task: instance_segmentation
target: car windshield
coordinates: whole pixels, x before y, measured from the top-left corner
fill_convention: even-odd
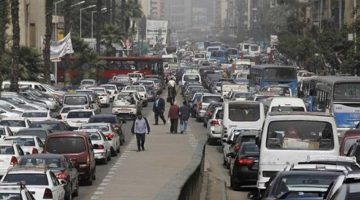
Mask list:
[[[266,146],[270,149],[282,149],[305,150],[332,150],[334,147],[333,126],[329,122],[317,121],[310,121],[290,120],[288,121],[275,121],[270,123],[268,127],[267,140]]]
[[[107,125],[99,125],[85,124],[87,125],[83,125],[78,129],[97,129],[103,131],[109,131],[109,126]]]
[[[229,119],[233,121],[256,121],[260,119],[260,104],[238,104],[234,103],[236,104],[229,104]]]
[[[44,130],[36,130],[26,129],[22,129],[24,130],[19,130],[16,134],[16,135],[23,136],[36,136],[40,138],[41,139],[45,139],[47,135],[47,132]]]
[[[199,75],[184,75],[184,81],[199,81],[200,79]]]
[[[83,107],[63,107],[61,111],[61,113],[67,113],[71,110],[76,110],[85,108]]]
[[[294,195],[298,194],[300,196],[302,192],[312,188],[313,189],[318,188],[318,190],[323,191],[325,192],[333,180],[339,175],[338,173],[328,174],[317,173],[315,177],[313,173],[309,174],[303,173],[305,174],[298,175],[296,174],[283,176],[281,179],[276,182],[276,186],[274,186],[275,190],[273,194],[275,196],[276,196],[282,193],[293,192],[295,192]],[[318,195],[318,194],[314,192],[314,195]]]
[[[90,80],[86,80],[84,81],[85,80],[81,81],[81,85],[95,85],[95,82]]]
[[[265,68],[263,75],[264,73],[264,80],[272,80],[276,81],[285,80],[296,80],[297,78],[297,76],[295,68],[267,68],[266,70]]]
[[[243,154],[257,154],[259,153],[259,149],[257,145],[254,143],[246,143],[248,144],[243,144],[240,152],[238,153]]]
[[[103,87],[107,90],[116,90],[116,86],[104,85],[106,86],[101,86]]]
[[[271,112],[296,112],[296,111],[300,112],[304,112],[305,110],[305,108],[304,107],[288,106],[276,106],[271,108]]]
[[[30,128],[41,128],[49,130],[61,130],[61,128],[60,124],[56,123],[44,123],[38,122],[40,123],[32,123],[30,126]]]
[[[72,111],[68,113],[67,118],[89,118],[93,115],[92,112],[92,111]]]
[[[26,112],[24,113],[23,113],[22,117],[30,118],[34,117],[32,118],[43,118],[47,117],[47,112]]]
[[[87,98],[84,96],[66,96],[64,102],[64,104],[71,105],[82,105],[87,104]]]
[[[334,87],[334,100],[359,100],[360,98],[360,83],[336,83]]]
[[[109,123],[113,124],[117,123],[116,117],[115,116],[113,117],[92,117],[89,119],[89,123]]]
[[[101,137],[99,133],[97,132],[87,132],[87,133],[92,141],[96,141],[101,140]]]
[[[92,89],[95,93],[100,94],[106,93],[106,90],[104,89]]]
[[[24,120],[1,120],[0,123],[0,125],[3,125],[11,127],[26,127],[25,122]]]
[[[47,152],[57,154],[63,154],[80,153],[86,151],[84,138],[80,137],[51,137],[53,138],[49,138],[47,142]]]
[[[0,146],[0,154],[3,155],[11,155],[15,154],[15,152],[13,146]]]
[[[8,173],[3,180],[3,182],[8,183],[15,183],[23,181],[27,184],[25,185],[38,185],[47,186],[49,185],[48,181],[47,176],[44,172],[44,174],[22,173]]]
[[[20,191],[19,192],[19,193],[2,192],[0,192],[0,199],[3,200],[23,200],[21,196]]]
[[[222,97],[220,96],[203,96],[203,103],[217,102],[221,102],[222,101]]]
[[[34,138],[24,138],[18,137],[20,138],[16,138],[10,139],[14,141],[14,143],[15,143],[21,146],[35,146],[35,143]]]
[[[64,167],[64,166],[60,158],[52,158],[26,157],[22,157],[19,162],[18,164],[19,166],[34,167],[40,166],[44,167],[45,166],[51,169],[52,168],[60,168]]]

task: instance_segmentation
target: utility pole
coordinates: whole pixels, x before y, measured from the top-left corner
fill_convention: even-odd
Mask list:
[[[342,9],[343,5],[342,0],[339,0],[339,29],[343,28],[342,27]]]

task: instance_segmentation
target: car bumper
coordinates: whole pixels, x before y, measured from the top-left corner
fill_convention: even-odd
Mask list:
[[[240,185],[256,185],[258,178],[258,174],[257,170],[250,170],[246,167],[242,167],[239,169],[237,169],[233,171],[233,179],[235,183],[235,184]]]
[[[110,102],[110,98],[101,98],[103,99],[99,99],[100,104],[109,104]]]
[[[107,158],[106,151],[107,150],[103,150],[99,151],[97,149],[94,153],[94,156],[96,160],[100,160],[105,159]]]
[[[204,118],[206,113],[206,111],[204,110],[200,110],[198,113],[198,117],[200,118]]]

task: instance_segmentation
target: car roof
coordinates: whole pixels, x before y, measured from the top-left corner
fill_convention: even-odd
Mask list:
[[[329,117],[333,117],[330,114],[318,112],[270,112],[269,111],[268,116],[282,116],[286,115],[293,116],[299,115],[304,116],[314,116]]]
[[[25,128],[21,129],[17,132],[22,131],[44,131],[49,132],[49,130],[45,128]]]
[[[118,116],[111,114],[99,114],[91,116],[91,118],[97,118],[112,117],[112,118],[115,117],[116,118]]]
[[[58,132],[53,133],[49,135],[48,134],[48,138],[53,137],[79,137],[79,136],[81,137],[88,136],[88,134],[84,132],[80,131],[60,131]]]
[[[1,121],[10,120],[23,121],[27,119],[23,117],[15,117],[9,116],[11,117],[6,117],[0,120]]]
[[[48,169],[44,167],[29,167],[18,166],[8,169],[7,175],[8,174],[24,174],[22,173],[31,174],[35,173],[38,174],[42,174],[46,173],[46,172]]]
[[[57,158],[62,159],[60,158],[64,158],[66,157],[62,154],[58,154],[44,153],[42,154],[33,154],[23,155],[21,158],[21,159],[26,158]]]
[[[69,110],[69,114],[71,112],[87,112],[85,111],[89,112],[93,112],[93,110],[89,109],[77,109],[73,110]]]

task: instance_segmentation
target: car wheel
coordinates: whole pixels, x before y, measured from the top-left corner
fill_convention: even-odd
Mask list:
[[[107,157],[107,160],[110,161],[111,161],[112,157],[111,159],[111,154],[109,153]]]
[[[92,176],[92,180],[96,180],[96,169],[94,169]]]
[[[66,195],[65,198],[65,200],[72,200],[72,196],[71,191],[69,191]],[[71,190],[72,186],[71,185],[70,190]]]
[[[93,178],[92,174],[90,174],[87,181],[86,180],[86,184],[90,186],[93,185]]]
[[[112,147],[111,150],[111,156],[116,157],[117,155],[117,151],[115,151]]]
[[[207,123],[204,122],[203,125],[206,129],[207,126]]]
[[[106,165],[108,162],[108,158],[103,158],[102,160],[102,164]]]
[[[233,190],[237,190],[237,188],[234,182],[234,179],[232,175],[230,177],[230,186]]]

